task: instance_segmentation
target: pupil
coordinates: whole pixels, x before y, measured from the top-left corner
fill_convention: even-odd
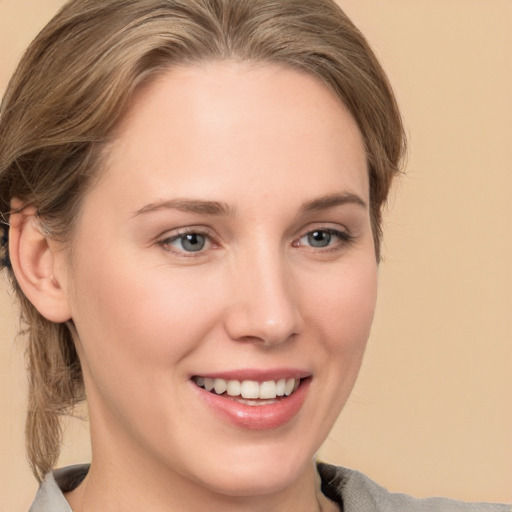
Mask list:
[[[317,247],[324,247],[328,246],[331,240],[331,234],[325,231],[313,231],[309,236],[309,242],[312,246]]]
[[[183,248],[188,251],[193,251],[191,252],[199,251],[204,248],[205,244],[205,237],[201,235],[197,234],[188,234],[184,236],[182,242]]]

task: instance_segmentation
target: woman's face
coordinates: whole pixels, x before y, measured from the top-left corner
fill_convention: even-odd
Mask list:
[[[91,419],[94,465],[106,460],[111,468],[128,463],[168,476],[174,475],[215,491],[233,495],[267,493],[291,487],[311,466],[311,459],[327,435],[354,385],[369,332],[376,296],[376,264],[369,212],[369,189],[365,152],[356,122],[330,91],[308,75],[275,65],[214,63],[173,69],[138,93],[116,134],[105,162],[104,175],[85,197],[75,234],[66,287],[85,378]]]

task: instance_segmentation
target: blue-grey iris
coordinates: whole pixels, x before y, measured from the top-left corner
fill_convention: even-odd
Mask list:
[[[325,247],[329,245],[332,237],[331,233],[324,231],[318,230],[320,231],[314,231],[308,234],[308,243],[313,247]]]
[[[181,244],[184,250],[191,252],[196,252],[201,250],[205,247],[206,240],[205,236],[199,234],[193,233],[192,233],[181,236]]]

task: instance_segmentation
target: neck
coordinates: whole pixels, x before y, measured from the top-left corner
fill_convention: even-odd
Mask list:
[[[208,489],[179,475],[167,472],[165,476],[159,475],[155,478],[142,471],[132,471],[113,472],[112,468],[104,473],[98,465],[93,463],[88,475],[79,487],[65,496],[74,512],[92,512],[100,510],[103,512],[152,510],[154,512],[189,512],[206,509],[210,512],[330,512],[339,511],[336,505],[328,500],[320,491],[320,480],[313,461],[310,467],[300,479],[285,489],[276,492],[251,496],[231,496]]]

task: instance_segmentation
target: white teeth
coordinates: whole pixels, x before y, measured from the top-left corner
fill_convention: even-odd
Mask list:
[[[276,395],[278,396],[282,396],[285,394],[286,380],[287,379],[281,379],[277,381],[276,388]]]
[[[204,378],[204,388],[208,391],[212,391],[214,387],[214,379],[208,378]]]
[[[255,399],[259,398],[259,386],[258,382],[254,381],[243,381],[241,384],[241,394],[242,398],[249,399]]]
[[[295,379],[287,379],[286,382],[285,391],[285,395],[288,396],[293,392],[295,384]]]
[[[227,394],[230,396],[239,396],[241,393],[241,384],[239,381],[235,380],[229,380],[227,386]]]
[[[277,403],[276,399],[267,400],[263,400],[259,399],[253,400],[249,399],[249,400],[241,398],[237,398],[237,401],[245,405],[252,406],[271,405],[269,404]]]
[[[276,397],[289,396],[298,389],[301,380],[292,378],[288,379],[283,378],[276,381],[272,380],[260,383],[256,381],[247,380],[243,381],[233,380],[227,380],[219,378],[214,379],[206,377],[194,377],[194,382],[200,387],[202,387],[208,391],[221,395],[225,393],[232,397],[240,397],[246,400],[274,400]]]
[[[224,379],[220,379],[218,378],[214,380],[214,389],[216,394],[223,394],[227,389],[227,383]]]
[[[276,391],[277,386],[275,381],[267,381],[262,383],[259,387],[259,398],[262,399],[271,399],[276,398],[277,394],[277,389]]]

